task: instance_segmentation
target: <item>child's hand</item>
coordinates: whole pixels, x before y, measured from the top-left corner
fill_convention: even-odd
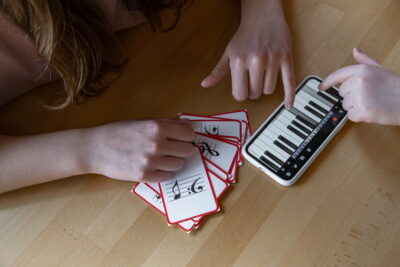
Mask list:
[[[236,100],[241,101],[260,98],[262,94],[272,94],[276,86],[279,73],[281,71],[285,92],[285,101],[286,107],[290,108],[294,100],[295,83],[290,33],[283,12],[280,2],[275,0],[261,1],[248,1],[250,6],[243,6],[241,25],[229,43],[222,57],[210,75],[204,79],[201,83],[203,87],[210,87],[215,85],[219,82],[230,72],[232,80],[232,94]]]
[[[357,48],[353,52],[353,56],[359,65],[348,66],[338,70],[327,77],[324,82],[320,85],[320,89],[323,90],[340,83],[339,94],[344,97],[343,106],[348,112],[349,119],[355,122],[363,122],[384,124],[393,125],[400,125],[400,76],[386,69]]]
[[[153,182],[165,180],[171,178],[172,172],[177,171],[183,167],[184,159],[192,155],[194,148],[191,142],[195,139],[195,134],[193,130],[185,121],[174,119],[161,119],[159,120],[127,121],[110,124],[94,128],[88,129],[86,135],[87,146],[86,157],[89,167],[90,172],[104,175],[115,179],[145,182]]]

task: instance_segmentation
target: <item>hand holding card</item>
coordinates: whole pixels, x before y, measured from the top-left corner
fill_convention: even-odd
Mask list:
[[[237,168],[241,163],[241,147],[251,133],[246,110],[206,116],[197,115],[180,114],[178,118],[190,120],[190,125],[196,132],[193,143],[195,147],[193,155],[185,160],[183,169],[173,172],[172,178],[159,183],[137,183],[132,192],[137,195],[166,217],[168,224],[176,225],[187,232],[197,229],[204,216],[219,211],[218,200],[228,187],[228,183],[236,183]]]

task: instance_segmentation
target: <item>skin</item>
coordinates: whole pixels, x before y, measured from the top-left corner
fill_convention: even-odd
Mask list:
[[[193,153],[192,141],[195,135],[187,122],[170,119],[159,119],[161,120],[124,121],[93,128],[72,130],[39,135],[18,137],[10,136],[0,136],[0,193],[35,184],[47,182],[71,176],[89,173],[94,173],[120,180],[148,182],[155,182],[169,179],[173,172],[182,168],[185,159]],[[230,70],[232,78],[233,95],[237,100],[256,99],[263,94],[271,94],[275,89],[279,72],[281,72],[285,91],[285,102],[289,109],[293,101],[294,77],[289,30],[284,17],[281,0],[242,0],[242,17],[240,27],[228,45],[224,54],[214,70],[201,84],[205,87],[216,85]],[[10,91],[15,92],[15,88],[0,88],[0,103],[9,102]],[[19,96],[12,93],[13,98]]]
[[[279,73],[281,74],[285,92],[285,106],[289,109],[292,107],[294,99],[295,81],[290,32],[285,19],[281,0],[242,0],[242,16],[240,25],[237,31],[229,43],[223,55],[210,75],[201,82],[202,86],[208,88],[216,85],[229,73],[231,74],[232,84],[232,93],[234,98],[239,101],[244,101],[248,99],[254,100],[259,98],[264,94],[269,95],[273,93],[276,87]]]
[[[343,103],[343,108],[348,111],[348,116],[351,121],[356,122],[360,122],[375,123],[389,125],[400,125],[400,76],[388,70],[357,48],[353,49],[353,57],[359,64],[342,68],[329,75],[320,86],[320,90],[325,90],[333,86],[340,84],[339,93],[344,98]]]
[[[47,182],[66,177],[89,173],[101,174],[114,179],[131,181],[156,182],[171,178],[172,173],[182,168],[185,158],[190,156],[194,149],[192,142],[195,136],[194,132],[187,122],[174,119],[162,119],[158,120],[124,121],[93,128],[71,130],[40,135],[19,137],[0,136],[0,192],[5,192],[30,185]]]

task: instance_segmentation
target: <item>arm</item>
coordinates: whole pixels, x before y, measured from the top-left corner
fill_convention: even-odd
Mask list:
[[[35,184],[47,182],[66,177],[88,173],[98,173],[119,180],[153,182],[157,182],[171,177],[173,171],[177,171],[183,167],[183,159],[191,155],[193,151],[192,142],[195,136],[191,127],[185,121],[164,119],[165,120],[141,121],[131,121],[119,122],[98,127],[66,131],[33,136],[21,137],[0,136],[0,193]]]
[[[82,140],[83,132],[79,130],[74,130],[55,133],[32,136],[22,137],[0,136],[0,193],[35,184],[42,183],[70,176],[82,174],[87,171],[82,158],[83,153]]]
[[[290,108],[294,100],[294,95],[295,83],[290,33],[285,18],[281,0],[241,0],[242,5],[241,20],[240,26],[228,45],[220,61],[210,75],[202,81],[202,87],[210,87],[215,85],[230,72],[232,79],[232,93],[236,100],[241,101],[248,99],[258,99],[263,93],[268,95],[274,92],[277,82],[279,72],[281,72],[285,91],[285,103],[287,108]]]

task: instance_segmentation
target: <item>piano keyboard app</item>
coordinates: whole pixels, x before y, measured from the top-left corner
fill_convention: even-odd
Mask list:
[[[318,86],[322,81],[316,77],[308,77],[297,90],[294,106],[291,110],[284,109],[283,103],[245,145],[244,154],[247,159],[268,174],[278,182],[284,185],[291,185],[297,180],[315,157],[323,148],[343,125],[347,119],[347,113],[342,107],[342,99],[339,95],[337,89],[331,88],[325,91],[319,91]]]

